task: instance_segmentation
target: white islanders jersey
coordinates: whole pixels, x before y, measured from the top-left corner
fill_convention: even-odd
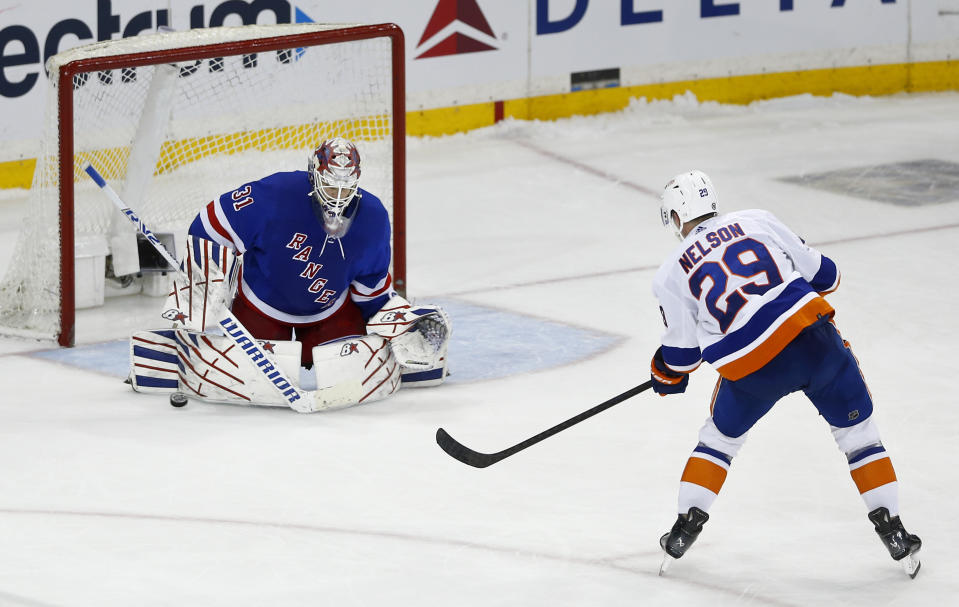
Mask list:
[[[714,217],[699,224],[670,255],[656,273],[653,284],[666,327],[661,340],[664,363],[677,372],[691,372],[705,359],[726,379],[737,380],[759,369],[774,357],[806,327],[824,318],[830,318],[835,312],[822,296],[837,289],[840,277],[835,263],[808,245],[768,211],[745,210]]]

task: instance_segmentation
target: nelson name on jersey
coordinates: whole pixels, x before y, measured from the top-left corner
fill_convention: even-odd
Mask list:
[[[666,330],[662,338],[662,354],[666,365],[674,371],[689,373],[705,359],[726,379],[736,380],[762,367],[808,326],[830,319],[834,311],[822,296],[838,287],[839,272],[834,262],[806,244],[770,213],[758,210],[743,210],[708,219],[699,224],[681,243],[659,269],[653,281],[653,290],[661,304]]]
[[[702,241],[698,240],[684,251],[683,255],[678,260],[681,268],[688,274],[696,264],[701,261],[715,249],[719,248],[723,243],[728,242],[737,237],[745,236],[745,233],[738,222],[737,222],[709,232],[704,236],[709,248],[704,248]]]

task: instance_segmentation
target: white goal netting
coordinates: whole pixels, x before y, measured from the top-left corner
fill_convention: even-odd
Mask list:
[[[113,234],[135,238],[122,217],[80,169],[89,160],[154,231],[183,232],[202,206],[225,191],[274,172],[305,169],[309,150],[325,138],[341,135],[356,141],[363,158],[362,187],[378,195],[393,214],[394,133],[391,38],[384,36],[329,43],[330,36],[354,26],[302,24],[213,28],[155,34],[102,42],[66,51],[50,59],[48,104],[42,143],[30,195],[30,211],[21,230],[13,259],[0,287],[0,332],[54,338],[71,329],[60,320],[66,304],[59,273],[73,271],[73,252],[62,252],[61,204],[74,216],[74,237],[104,236],[119,263],[119,251],[113,249]],[[81,60],[86,71],[92,59],[109,60],[112,69],[92,69],[73,76],[72,122],[64,122],[58,103],[58,78],[63,67]],[[60,178],[62,162],[58,152],[60,139],[72,135],[73,201],[62,200]],[[297,47],[262,51],[261,41],[295,34]],[[177,60],[123,68],[123,58],[142,59],[144,53]],[[230,42],[229,51],[211,58],[198,58],[209,54],[208,46]],[[301,34],[315,34],[306,43]]]

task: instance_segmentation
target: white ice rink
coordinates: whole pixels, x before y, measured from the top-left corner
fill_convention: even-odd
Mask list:
[[[959,175],[909,185],[918,200],[935,188],[952,187],[951,203],[903,206],[791,184],[780,179],[840,169],[859,169],[863,184],[874,178],[869,166],[924,159],[959,163],[959,93],[881,98],[791,98],[738,108],[692,101],[634,105],[620,114],[543,123],[506,122],[471,134],[409,142],[409,295],[445,304],[455,320],[449,384],[433,389],[402,391],[390,400],[327,414],[192,403],[174,410],[164,397],[133,394],[121,381],[127,331],[156,323],[159,302],[136,296],[112,300],[108,308],[80,313],[79,347],[69,352],[6,337],[0,344],[0,605],[59,606],[533,606],[770,605],[949,605],[959,597],[959,404],[957,398]],[[433,441],[439,426],[478,451],[500,450],[648,379],[648,363],[663,325],[649,287],[654,269],[676,243],[658,222],[658,192],[671,175],[694,167],[710,173],[726,210],[764,206],[836,261],[843,273],[841,288],[829,298],[844,336],[852,342],[876,402],[876,418],[899,477],[903,522],[924,539],[921,573],[908,580],[881,545],[825,423],[802,396],[784,399],[753,430],[695,547],[660,578],[658,537],[675,521],[677,481],[704,419],[716,374],[705,366],[693,375],[687,394],[666,399],[646,392],[486,470],[471,469],[445,455]],[[21,193],[0,193],[0,270],[8,263],[25,203]]]

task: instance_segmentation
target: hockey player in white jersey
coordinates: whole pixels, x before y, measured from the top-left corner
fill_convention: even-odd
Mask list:
[[[708,176],[697,170],[679,174],[665,186],[660,219],[682,242],[658,269],[652,284],[666,327],[651,363],[652,388],[662,396],[685,391],[689,374],[705,360],[720,373],[708,416],[680,479],[677,521],[659,542],[665,552],[663,568],[684,555],[700,533],[732,463],[753,425],[784,395],[802,390],[829,425],[868,511],[868,517],[892,557],[914,578],[919,568],[920,537],[906,532],[899,517],[898,481],[872,416],[873,403],[855,357],[833,323],[834,310],[822,296],[838,288],[841,275],[833,261],[809,246],[769,212],[749,209],[720,215],[717,193]]]

